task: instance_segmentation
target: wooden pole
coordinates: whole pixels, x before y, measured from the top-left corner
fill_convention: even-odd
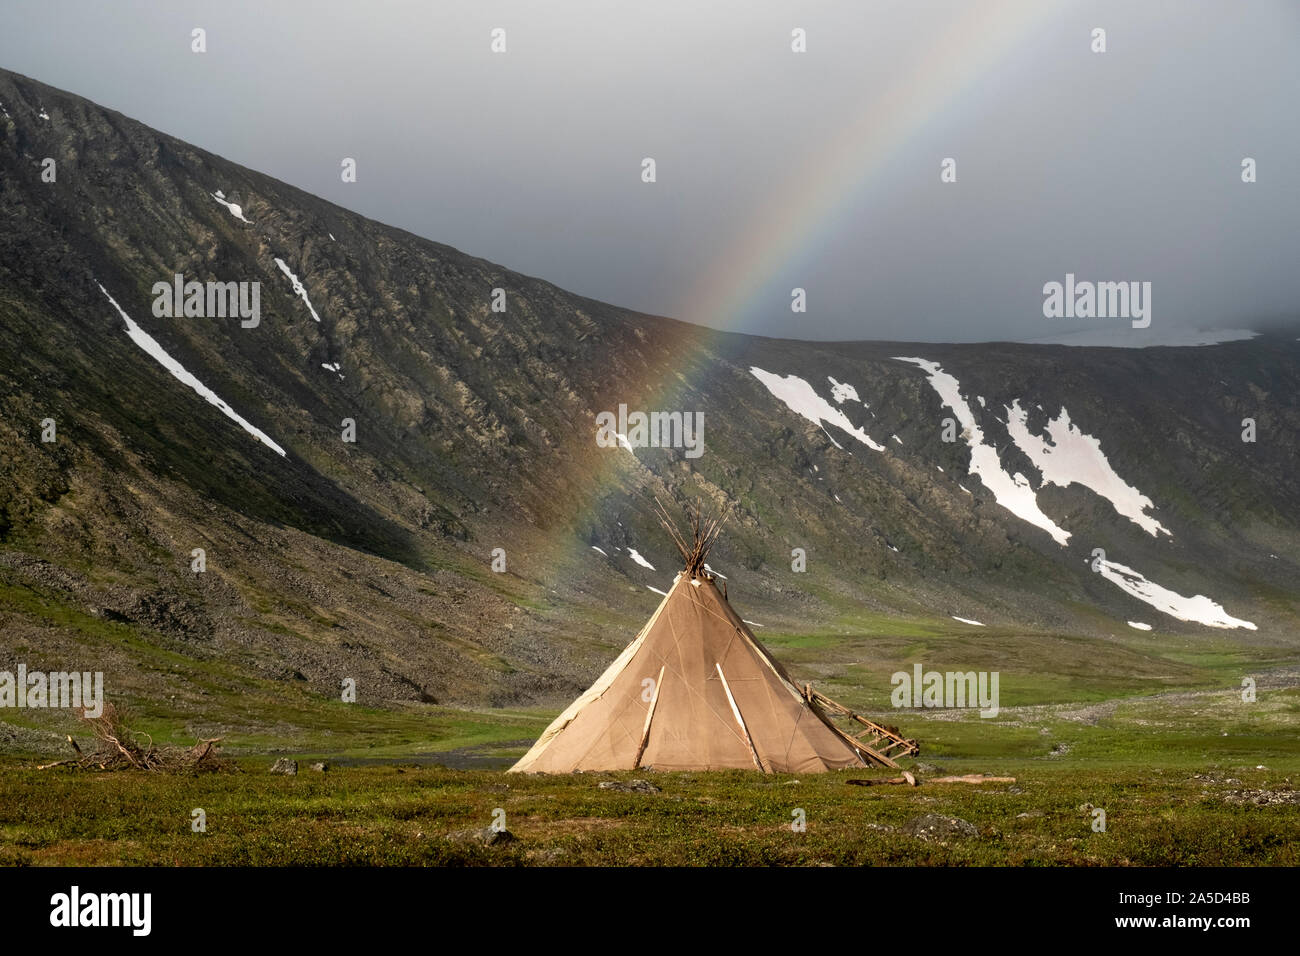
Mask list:
[[[634,762],[634,769],[640,769],[641,759],[648,744],[648,740],[651,724],[665,671],[666,664],[660,670],[655,686],[645,720],[641,737]]]
[[[746,725],[736,703],[719,663],[715,662],[716,668],[734,716],[741,729],[750,751],[752,757],[757,767],[764,773],[768,772],[763,766]]]

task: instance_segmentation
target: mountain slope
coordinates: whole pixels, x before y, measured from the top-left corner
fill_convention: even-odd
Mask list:
[[[557,703],[587,683],[639,627],[671,580],[676,559],[650,516],[651,495],[731,504],[736,512],[713,560],[746,614],[777,629],[869,631],[892,618],[963,626],[953,616],[1007,629],[1129,641],[1134,620],[1166,636],[1226,634],[1241,644],[1295,648],[1299,570],[1300,342],[1278,334],[1206,348],[1100,349],[1057,346],[797,342],[736,335],[611,307],[364,218],[70,95],[0,71],[0,628],[0,665],[71,666],[88,657],[121,688],[176,694],[176,708],[202,713],[203,687],[143,673],[126,633],[153,647],[328,698],[351,676],[369,701],[420,700],[469,705]],[[705,453],[597,446],[596,415],[619,408],[703,413]],[[153,287],[179,273],[187,280],[260,283],[260,320],[155,316]],[[183,383],[127,333],[133,324],[284,455]],[[1207,597],[1179,618],[1136,598],[1128,568],[1182,598]],[[807,552],[807,572],[791,571],[791,549]],[[1240,440],[1245,417],[1257,420],[1258,441]],[[207,571],[191,571],[192,549],[206,550]],[[493,548],[505,549],[506,572],[492,572]],[[56,181],[41,181],[44,158],[56,160]],[[44,419],[55,421],[57,441],[41,442]],[[494,290],[505,289],[506,312],[493,312]],[[1092,571],[1095,547],[1111,562]]]

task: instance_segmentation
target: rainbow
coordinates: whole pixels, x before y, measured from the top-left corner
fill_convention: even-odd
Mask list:
[[[926,44],[907,75],[898,77],[807,162],[791,174],[737,234],[741,239],[723,251],[703,273],[704,277],[688,294],[680,318],[704,327],[681,333],[701,352],[745,315],[769,290],[774,278],[811,253],[841,224],[847,212],[858,206],[860,197],[879,182],[879,175],[893,157],[938,117],[962,105],[972,108],[970,89],[1051,16],[1059,19],[1063,5],[1045,0],[1002,0],[996,3],[963,3],[936,41]],[[618,457],[629,453],[621,448],[610,450],[598,470],[583,477],[583,498],[594,508],[597,493],[612,480]],[[689,387],[689,383],[657,381],[649,370],[645,381],[627,384],[628,401],[657,394],[661,401]],[[1080,50],[1087,50],[1088,33],[1080,26]],[[940,156],[935,156],[932,174],[938,182]]]
[[[823,241],[857,204],[857,198],[878,182],[876,178],[891,158],[941,114],[954,108],[980,77],[997,65],[1051,14],[1060,14],[1062,5],[1048,0],[1006,0],[995,4],[963,3],[960,15],[954,17],[937,42],[928,45],[907,76],[890,85],[831,141],[788,179],[738,234],[742,238],[713,263],[689,297],[681,318],[725,329],[747,313],[777,274]],[[938,182],[940,156],[935,156],[933,170],[926,172]],[[1086,49],[1087,32],[1080,32],[1080,49]]]

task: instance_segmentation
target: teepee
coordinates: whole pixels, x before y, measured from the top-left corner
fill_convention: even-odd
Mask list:
[[[876,765],[896,766],[888,753],[917,753],[916,745],[826,699],[806,685],[802,690],[760,643],[720,590],[703,564],[722,520],[703,521],[697,508],[688,543],[663,513],[661,517],[687,564],[644,628],[602,675],[556,719],[511,771],[551,773],[648,768],[663,770],[757,769],[766,772],[806,773]],[[819,701],[866,726],[872,745],[845,734],[830,721]]]

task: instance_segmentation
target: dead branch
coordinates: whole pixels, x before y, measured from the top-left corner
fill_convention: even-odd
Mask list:
[[[97,742],[97,749],[92,753],[85,753],[70,735],[66,737],[78,757],[39,766],[41,770],[64,765],[73,765],[80,769],[117,770],[130,769],[154,772],[183,773],[238,771],[235,765],[218,754],[220,738],[201,739],[189,748],[155,745],[152,736],[145,732],[135,733],[128,728],[126,716],[111,703],[105,703],[100,713],[92,718],[83,707],[80,717],[93,734]]]

